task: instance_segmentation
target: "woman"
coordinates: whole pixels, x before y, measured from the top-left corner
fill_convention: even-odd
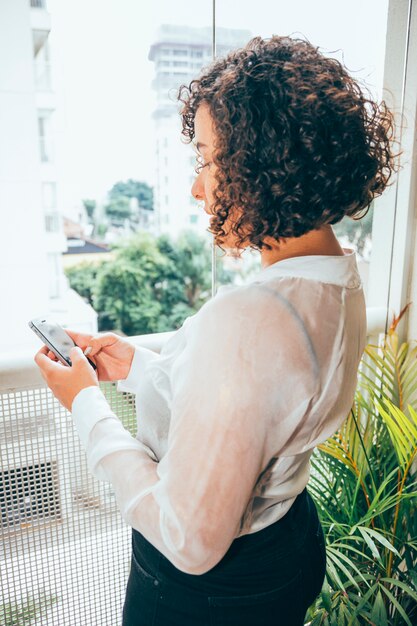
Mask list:
[[[357,380],[357,370],[366,340],[364,295],[353,251],[341,248],[330,226],[346,216],[357,216],[385,189],[393,169],[391,113],[368,99],[338,61],[324,57],[309,42],[285,37],[256,38],[241,49],[213,62],[198,79],[180,90],[184,136],[196,146],[198,165],[192,192],[211,216],[210,230],[217,244],[239,252],[248,246],[260,250],[262,270],[244,285],[223,287],[169,339],[159,354],[108,333],[94,337],[70,332],[79,347],[72,350],[73,368],[62,367],[44,347],[35,357],[52,392],[73,415],[93,475],[113,484],[121,514],[132,527],[132,560],[123,615],[123,626],[149,625],[302,626],[306,611],[321,589],[325,572],[324,536],[307,486],[311,451],[338,428],[350,410]],[[119,389],[137,394],[138,436],[134,439],[122,426],[99,389],[98,380],[120,380]],[[83,354],[89,354],[97,364],[98,378]]]

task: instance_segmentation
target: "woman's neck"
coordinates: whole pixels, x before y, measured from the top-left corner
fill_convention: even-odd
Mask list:
[[[337,239],[332,229],[331,225],[325,225],[316,230],[313,230],[300,237],[292,237],[282,241],[278,244],[275,239],[268,237],[264,241],[272,246],[271,250],[265,249],[261,250],[261,258],[262,268],[284,259],[298,256],[317,255],[323,255],[340,256],[344,255],[343,249]]]

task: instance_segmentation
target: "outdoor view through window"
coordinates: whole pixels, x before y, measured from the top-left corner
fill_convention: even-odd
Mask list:
[[[373,95],[381,97],[387,2],[313,3],[303,0],[284,6],[271,0],[261,0],[255,11],[252,2],[240,2],[238,11],[228,1],[217,2],[213,52],[213,13],[211,3],[160,0],[143,10],[132,0],[117,2],[29,2],[32,14],[32,31],[14,41],[10,53],[25,71],[18,79],[10,69],[5,87],[29,94],[18,109],[12,102],[6,115],[18,128],[1,139],[8,142],[9,154],[18,154],[18,146],[25,147],[8,166],[11,180],[30,182],[20,186],[18,195],[8,186],[1,211],[7,234],[1,252],[1,263],[14,278],[9,303],[7,332],[1,333],[0,344],[5,351],[35,347],[37,341],[26,327],[28,318],[49,314],[64,326],[93,331],[110,329],[129,335],[175,330],[212,295],[212,235],[207,232],[209,217],[191,194],[197,164],[195,150],[182,139],[177,93],[180,84],[189,84],[212,59],[242,45],[255,35],[288,34],[309,39],[325,53],[344,62],[353,76],[365,79]],[[343,246],[357,249],[358,261],[366,291],[371,250],[372,207],[367,216],[358,222],[348,218],[334,228]],[[260,252],[246,249],[239,260],[230,248],[226,255],[217,247],[216,285],[241,282],[260,267]]]

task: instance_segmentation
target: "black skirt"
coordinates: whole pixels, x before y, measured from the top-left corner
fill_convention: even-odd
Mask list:
[[[235,539],[221,561],[209,571],[201,575],[187,574],[179,570],[137,531],[132,530],[132,558],[123,613],[123,626],[303,626],[306,612],[321,590],[326,568],[326,558],[324,536],[313,500],[305,488],[285,516],[269,526],[257,532]]]

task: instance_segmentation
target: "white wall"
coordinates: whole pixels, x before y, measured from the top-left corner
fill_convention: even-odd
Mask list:
[[[1,295],[0,318],[0,351],[31,344],[38,345],[27,325],[28,319],[41,312],[48,299],[48,289],[43,212],[41,206],[41,193],[39,151],[33,65],[32,36],[30,17],[30,6],[28,0],[2,0],[0,7],[0,230],[0,275]]]

